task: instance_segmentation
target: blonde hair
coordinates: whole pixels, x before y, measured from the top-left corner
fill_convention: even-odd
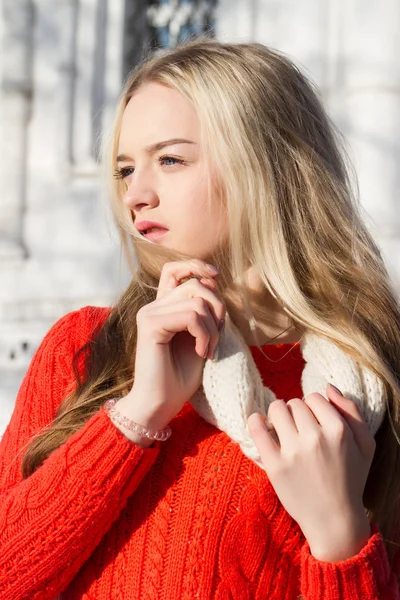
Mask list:
[[[122,115],[129,100],[140,86],[153,82],[177,90],[193,104],[201,122],[203,147],[211,169],[218,173],[218,182],[209,181],[210,197],[217,184],[228,216],[230,231],[230,245],[207,258],[221,269],[220,294],[229,309],[233,284],[239,289],[248,316],[253,313],[243,280],[243,273],[249,264],[254,265],[269,292],[278,300],[296,325],[327,337],[362,364],[373,370],[384,382],[387,393],[386,417],[376,436],[377,447],[363,497],[368,516],[380,525],[391,559],[400,533],[399,513],[400,481],[400,392],[399,388],[400,348],[399,305],[379,250],[364,224],[348,172],[349,165],[338,134],[330,121],[314,88],[295,64],[281,53],[259,44],[225,44],[205,39],[188,42],[164,53],[148,58],[127,79],[116,112],[112,133],[104,148],[103,158],[108,189],[123,248],[132,269],[132,280],[93,341],[80,351],[87,355],[85,377],[77,380],[76,389],[66,397],[50,427],[35,438],[24,459],[23,472],[27,476],[111,397],[126,394],[133,384],[136,346],[136,314],[140,307],[154,300],[161,268],[167,260],[178,260],[191,257],[143,240],[134,229],[131,210],[122,203],[124,183],[114,178]],[[137,260],[136,267],[132,259],[132,251]]]

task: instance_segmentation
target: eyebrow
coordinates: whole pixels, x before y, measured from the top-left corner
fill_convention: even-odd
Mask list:
[[[186,143],[187,144],[195,144],[195,142],[186,139],[180,138],[172,138],[172,139],[161,141],[146,147],[145,149],[149,154],[153,154],[158,151],[166,147],[171,145],[182,144]],[[132,160],[128,155],[124,154],[117,155],[117,162],[120,162]]]

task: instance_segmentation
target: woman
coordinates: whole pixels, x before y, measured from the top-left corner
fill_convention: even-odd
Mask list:
[[[226,44],[205,40],[190,42],[146,61],[127,80],[116,114],[113,131],[104,150],[104,164],[117,225],[128,260],[133,249],[137,259],[128,288],[113,308],[86,307],[60,318],[42,342],[21,385],[14,412],[1,444],[1,598],[104,598],[298,599],[399,598],[397,549],[399,537],[399,307],[378,250],[359,216],[334,131],[310,83],[286,57],[259,44]]]

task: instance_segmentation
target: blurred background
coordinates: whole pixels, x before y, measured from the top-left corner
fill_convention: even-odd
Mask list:
[[[400,0],[149,0],[0,0],[0,145],[0,436],[8,423],[20,383],[37,346],[55,321],[68,312],[87,305],[112,305],[128,282],[128,270],[120,259],[118,241],[99,179],[98,140],[107,130],[125,76],[149,49],[170,47],[188,36],[210,30],[218,40],[232,42],[257,41],[287,53],[318,86],[329,113],[346,139],[359,180],[361,200],[367,216],[367,223],[383,252],[396,288],[400,290],[400,215],[398,197],[400,186]]]

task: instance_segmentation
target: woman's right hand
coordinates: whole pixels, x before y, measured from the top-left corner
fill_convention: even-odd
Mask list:
[[[133,386],[129,394],[119,401],[117,407],[125,415],[145,426],[151,426],[156,429],[163,428],[179,413],[185,403],[197,390],[201,384],[205,358],[212,358],[219,339],[219,335],[226,312],[225,306],[215,293],[217,286],[215,279],[217,272],[211,272],[202,260],[193,259],[189,261],[169,262],[164,265],[160,278],[156,300],[142,307],[137,314],[137,345],[135,361],[135,378]],[[191,278],[183,283],[179,282],[186,278]]]

